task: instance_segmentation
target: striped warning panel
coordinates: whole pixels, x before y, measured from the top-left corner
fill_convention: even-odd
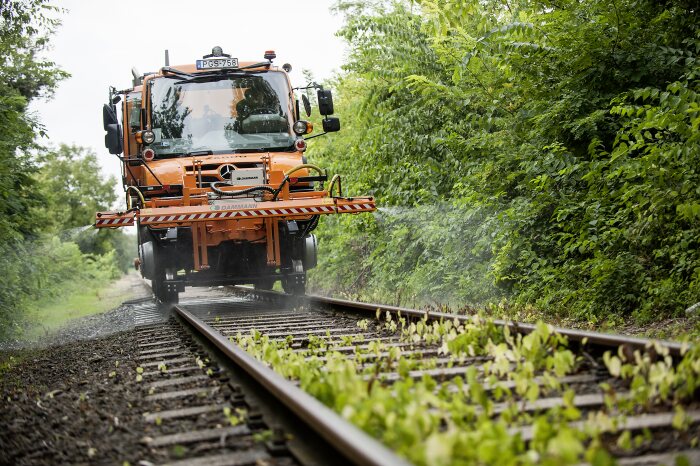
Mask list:
[[[374,210],[374,203],[362,202],[348,204],[315,206],[234,210],[217,210],[206,212],[181,214],[147,215],[141,216],[140,220],[142,224],[186,222],[221,219],[265,217],[303,215],[362,212]],[[134,215],[130,214],[119,217],[111,216],[97,217],[95,227],[119,227],[134,225]]]
[[[112,218],[97,218],[95,224],[96,227],[116,227],[129,226],[134,224],[134,218],[133,214],[128,216]]]
[[[187,214],[161,215],[150,215],[141,217],[141,223],[145,224],[210,220],[217,219],[240,218],[268,217],[275,216],[299,215],[320,214],[330,214],[336,212],[335,206],[324,206],[265,209],[254,209],[230,211],[217,211],[201,213]],[[343,213],[358,212],[374,209],[373,205],[368,203],[361,204],[342,205],[336,210]]]

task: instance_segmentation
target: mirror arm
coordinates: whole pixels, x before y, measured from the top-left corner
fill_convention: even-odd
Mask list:
[[[136,179],[136,178],[128,167],[129,167],[128,161],[132,161],[130,162],[137,161],[140,166],[145,166],[146,168],[160,185],[162,186],[163,184],[149,166],[142,158],[138,157],[132,159],[125,156],[121,156],[117,155],[120,161],[122,161],[126,166],[133,178]]]
[[[325,132],[315,135],[303,138],[305,141],[311,139],[322,136],[328,134],[327,132]]]
[[[137,180],[137,178],[132,171],[129,165],[128,160],[126,156],[121,156],[117,155],[117,157],[124,165],[124,166],[134,180]]]
[[[300,87],[294,87],[293,90],[301,90],[314,89],[318,89],[323,90],[323,86],[316,83],[317,82],[313,82],[308,84],[306,85],[308,86]]]

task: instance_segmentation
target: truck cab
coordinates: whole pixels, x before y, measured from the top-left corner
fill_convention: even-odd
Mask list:
[[[327,172],[314,165],[308,164],[304,155],[312,125],[301,118],[299,104],[288,76],[289,64],[279,68],[273,65],[274,52],[267,51],[263,62],[240,62],[217,47],[193,64],[172,67],[167,64],[157,72],[140,75],[134,72],[133,87],[122,91],[110,90],[110,102],[103,107],[106,147],[121,160],[126,210],[96,213],[96,227],[137,226],[139,267],[144,278],[151,280],[155,297],[162,302],[177,302],[178,293],[188,286],[251,284],[260,289],[271,289],[278,279],[285,291],[295,294],[305,293],[306,271],[316,266],[317,244],[313,234],[321,214],[373,211],[374,205],[372,198],[343,198],[337,174],[326,188]],[[339,119],[330,116],[333,112],[332,93],[312,83],[301,91],[316,90],[325,133],[340,130]],[[311,109],[305,93],[302,99],[307,116]],[[121,106],[121,122],[118,117],[117,104]]]

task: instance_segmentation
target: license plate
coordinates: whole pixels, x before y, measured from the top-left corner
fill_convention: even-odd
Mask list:
[[[238,68],[238,58],[221,58],[219,59],[210,59],[196,60],[196,69],[200,70],[204,69],[227,68]]]

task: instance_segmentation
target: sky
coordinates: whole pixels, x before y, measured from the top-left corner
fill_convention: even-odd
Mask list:
[[[329,10],[336,0],[259,0],[255,1],[223,0],[121,0],[117,2],[104,0],[53,0],[53,4],[69,11],[61,15],[62,24],[53,37],[46,56],[72,75],[60,84],[53,99],[47,102],[35,102],[32,107],[47,131],[49,139],[41,141],[45,144],[74,144],[91,148],[97,155],[104,173],[121,177],[120,161],[105,149],[101,107],[108,100],[108,88],[111,84],[119,90],[131,87],[131,68],[136,67],[141,73],[155,71],[164,65],[164,50],[169,49],[170,65],[193,63],[218,45],[227,53],[243,61],[263,59],[264,50],[276,50],[275,64],[291,63],[292,67],[291,78],[294,85],[303,85],[302,69],[310,70],[317,82],[330,77],[341,68],[346,51],[345,43],[334,34],[342,25],[342,17],[334,15]]]

